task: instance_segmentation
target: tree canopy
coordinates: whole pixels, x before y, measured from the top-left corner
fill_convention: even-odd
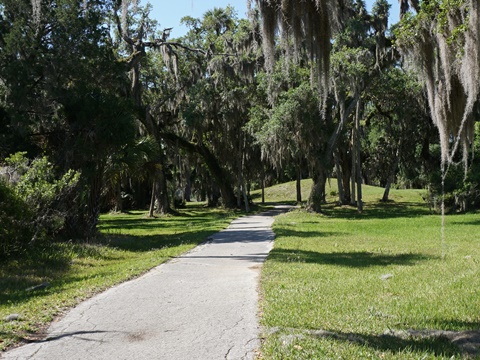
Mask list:
[[[101,211],[123,211],[132,208],[149,209],[149,216],[177,213],[186,201],[204,201],[210,206],[251,209],[250,189],[288,180],[297,180],[297,200],[313,211],[323,211],[326,180],[336,178],[338,185],[338,203],[362,209],[362,183],[385,187],[384,202],[391,186],[429,188],[426,200],[435,203],[442,184],[451,197],[451,209],[463,210],[479,206],[479,184],[474,156],[478,152],[480,75],[478,2],[474,0],[401,1],[401,22],[389,27],[387,0],[376,0],[370,12],[362,0],[305,0],[259,0],[250,3],[248,19],[239,19],[234,8],[213,8],[199,18],[183,17],[188,33],[175,39],[171,28],[162,28],[151,16],[152,5],[129,0],[4,0],[0,6],[0,128],[1,218],[10,228],[1,247],[4,254],[14,253],[32,241],[95,237],[98,217]],[[301,199],[300,179],[310,177],[313,181],[310,199]],[[11,219],[23,208],[28,209],[18,219],[32,230],[23,232]],[[458,163],[465,163],[463,177]]]

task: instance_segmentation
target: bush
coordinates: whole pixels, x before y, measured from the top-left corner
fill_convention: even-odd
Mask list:
[[[33,215],[29,209],[27,204],[18,196],[12,188],[7,185],[4,181],[0,180],[0,258],[5,258],[12,255],[17,254],[27,247],[34,234],[33,227]]]
[[[475,124],[475,140],[471,149],[469,166],[466,170],[462,162],[451,164],[444,183],[444,203],[447,212],[465,212],[480,209],[480,163],[478,159],[480,158],[480,123]],[[442,198],[442,176],[439,168],[430,174],[429,189],[429,193],[426,200],[433,209],[439,211]]]
[[[8,179],[9,183],[3,185],[5,196],[14,197],[17,205],[13,216],[19,216],[22,211],[28,214],[28,230],[31,235],[29,241],[33,242],[56,236],[65,226],[65,220],[71,211],[75,211],[75,207],[67,201],[77,190],[80,174],[70,169],[58,179],[53,166],[46,157],[38,158],[31,161],[25,158],[25,153],[16,153],[5,160],[7,167]],[[11,223],[12,229],[4,230],[10,233],[17,232],[23,239],[25,230],[19,231],[19,227]],[[16,245],[25,244],[26,238],[20,242],[16,241]],[[3,205],[9,203],[1,201]],[[20,225],[25,227],[25,222]]]

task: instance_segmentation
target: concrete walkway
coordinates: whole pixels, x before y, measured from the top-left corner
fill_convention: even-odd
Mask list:
[[[274,216],[289,209],[287,205],[271,211],[234,220],[228,228],[210,237],[208,242],[181,256],[154,269],[140,278],[124,283],[86,301],[70,311],[65,317],[51,326],[46,340],[26,345],[3,354],[2,359],[94,360],[99,359],[182,359],[204,359],[208,360],[223,359],[253,359],[260,344],[257,316],[258,295],[257,290],[259,270],[273,245],[274,234],[271,229]]]

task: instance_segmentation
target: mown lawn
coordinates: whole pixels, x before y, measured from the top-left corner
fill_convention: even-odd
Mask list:
[[[101,215],[99,227],[102,235],[94,244],[56,243],[32,251],[21,258],[8,261],[0,264],[0,351],[20,342],[32,340],[41,337],[42,330],[59,314],[83,300],[116,284],[138,276],[156,266],[192,248],[203,241],[211,234],[227,226],[231,220],[241,214],[222,210],[204,208],[202,204],[190,204],[186,209],[182,209],[180,215],[156,218],[146,218],[146,211],[137,211],[127,214]],[[26,289],[44,283],[49,283],[48,287],[36,290]],[[5,321],[7,316],[17,314],[19,319],[12,321]]]
[[[429,212],[418,191],[392,190],[392,201],[386,204],[379,203],[383,189],[364,187],[365,213],[357,214],[354,208],[334,206],[335,188],[329,189],[331,196],[323,214],[313,214],[299,210],[277,217],[274,227],[277,236],[275,247],[263,269],[261,284],[262,324],[265,330],[261,356],[266,359],[464,359],[468,354],[461,342],[451,342],[456,337],[476,338],[478,347],[480,323],[480,250],[478,244],[480,213],[447,216],[445,244],[441,241],[440,217]],[[100,228],[103,236],[91,244],[52,244],[23,258],[0,264],[0,351],[23,340],[35,339],[54,317],[83,300],[118,283],[137,276],[157,265],[190,249],[241,214],[203,208],[200,204],[192,204],[176,216],[148,219],[143,212],[101,216]],[[267,202],[295,202],[294,184],[290,183],[267,189]],[[50,283],[47,288],[31,291],[25,289],[46,282]],[[310,181],[303,181],[304,200],[308,195]],[[9,314],[19,314],[19,320],[3,321]]]
[[[265,331],[261,357],[268,359],[457,359],[476,356],[457,338],[462,336],[478,348],[480,341],[480,253],[479,239],[480,214],[451,215],[446,218],[445,243],[441,238],[441,219],[439,215],[432,215],[422,200],[419,191],[405,190],[393,190],[391,203],[379,203],[383,189],[364,187],[365,212],[359,215],[352,207],[336,207],[332,203],[325,205],[325,214],[311,214],[299,209],[277,218],[273,226],[276,234],[275,246],[263,269],[261,282],[262,294],[262,323]]]

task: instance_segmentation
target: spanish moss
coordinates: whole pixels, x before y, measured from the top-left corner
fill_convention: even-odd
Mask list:
[[[281,35],[283,47],[287,55],[290,55],[291,44],[294,50],[294,57],[299,58],[299,51],[304,51],[309,60],[318,64],[319,81],[323,88],[327,88],[332,33],[338,28],[344,6],[343,1],[315,0],[298,1],[288,0],[256,0],[263,19],[262,25],[263,43],[267,67],[272,71],[275,58],[275,38],[277,34]]]
[[[439,131],[441,146],[441,157],[442,163],[446,164],[446,173],[459,149],[463,150],[463,159],[466,169],[468,157],[468,148],[473,139],[474,131],[474,111],[480,91],[480,58],[479,53],[480,43],[478,35],[480,30],[480,26],[478,18],[479,6],[477,0],[465,0],[461,6],[452,6],[446,10],[436,9],[430,16],[430,21],[420,25],[420,36],[409,42],[401,44],[406,54],[414,59],[413,63],[425,84],[432,118]]]
[[[32,10],[32,14],[34,22],[38,25],[40,23],[41,15],[41,0],[31,0]]]
[[[122,14],[122,18],[121,16],[122,23],[122,27],[124,30],[127,29],[127,21],[128,9],[130,5],[133,5],[134,11],[137,11],[139,0],[122,0],[122,6],[121,4]]]

